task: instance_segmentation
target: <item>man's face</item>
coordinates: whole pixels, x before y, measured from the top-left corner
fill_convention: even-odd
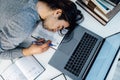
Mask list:
[[[47,18],[43,20],[43,27],[48,30],[51,31],[55,32],[61,30],[61,29],[69,27],[69,23],[68,22],[64,20],[60,20],[57,18],[53,16],[48,16]]]

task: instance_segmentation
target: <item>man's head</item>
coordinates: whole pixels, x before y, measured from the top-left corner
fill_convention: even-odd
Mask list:
[[[75,20],[78,14],[77,12],[78,12],[76,5],[71,1],[69,0],[38,0],[37,7],[37,9],[38,13],[43,20],[43,24],[44,28],[45,28],[51,31],[56,31],[60,30],[64,28],[71,28],[71,27],[75,22]]]

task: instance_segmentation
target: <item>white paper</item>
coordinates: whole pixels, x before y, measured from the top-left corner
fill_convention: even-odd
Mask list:
[[[16,64],[23,73],[27,78],[29,80],[33,80],[34,79],[41,74],[44,70],[44,68],[40,65],[41,64],[37,62],[33,56],[27,56],[29,57],[24,57],[16,61]]]
[[[10,65],[12,64],[11,60],[2,60],[1,58],[0,67],[0,74]]]
[[[13,64],[9,66],[1,75],[5,80],[27,80],[27,79],[23,74],[18,68],[15,64]]]
[[[62,74],[59,75],[52,79],[53,80],[66,80],[65,76]]]
[[[4,80],[3,79],[0,75],[0,80]]]
[[[41,62],[41,64],[45,67],[49,66],[48,65],[49,60],[50,60],[55,52],[55,50],[51,48],[48,49],[48,50],[40,54],[36,54],[32,55],[40,62]]]
[[[57,48],[61,42],[64,36],[59,35],[58,32],[54,32],[50,31],[47,30],[42,27],[42,23],[39,23],[37,27],[33,33],[32,36],[33,36],[39,39],[40,38],[45,38],[47,40],[51,40],[53,45],[54,45],[56,46],[51,46],[56,49],[57,49]],[[67,32],[67,31],[66,30],[66,32]]]

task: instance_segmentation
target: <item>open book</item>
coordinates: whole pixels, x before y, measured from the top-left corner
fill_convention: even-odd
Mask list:
[[[23,57],[15,61],[15,63],[11,64],[1,75],[2,78],[0,80],[3,78],[3,80],[32,80],[36,79],[39,75],[45,71],[44,67],[34,58],[36,57],[30,56],[26,57]]]
[[[42,23],[41,21],[37,26],[33,33],[32,32],[32,37],[36,38],[37,39],[44,38],[46,40],[51,40],[53,45],[55,46],[51,46],[55,49],[57,49],[57,48],[61,42],[64,36],[65,35],[61,36],[58,32],[52,32],[47,30],[43,28]],[[65,30],[64,33],[67,33],[67,30]]]

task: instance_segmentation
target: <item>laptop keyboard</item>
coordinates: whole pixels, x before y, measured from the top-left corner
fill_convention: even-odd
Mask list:
[[[78,45],[70,58],[64,68],[65,69],[70,72],[76,76],[79,76],[80,73],[88,58],[90,54],[96,43],[98,39],[91,35],[87,33],[85,33]]]

